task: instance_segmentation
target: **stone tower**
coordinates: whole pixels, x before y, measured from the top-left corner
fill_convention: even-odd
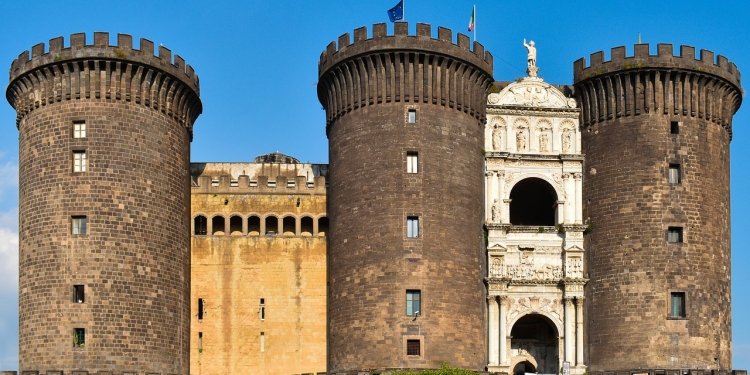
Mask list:
[[[141,38],[140,49],[133,49],[131,36],[118,34],[117,45],[109,45],[109,33],[94,33],[94,45],[86,45],[85,34],[72,34],[68,48],[61,37],[50,40],[48,52],[43,42],[22,53],[11,65],[7,99],[17,112],[16,124],[19,131],[20,328],[20,371],[76,370],[189,375],[190,271],[190,233],[189,158],[193,123],[202,110],[198,77],[183,59],[160,45],[158,56],[154,56],[154,42]]]
[[[462,368],[483,369],[486,364],[485,288],[482,283],[486,268],[483,252],[483,144],[487,92],[492,80],[492,57],[479,42],[471,45],[469,37],[458,33],[456,45],[450,30],[438,27],[437,40],[431,37],[431,25],[417,24],[416,35],[408,35],[408,23],[395,23],[395,35],[386,35],[386,24],[375,24],[370,38],[365,27],[355,30],[352,44],[348,32],[326,48],[319,62],[318,98],[326,110],[330,162],[328,268],[328,372],[342,372],[374,368],[439,368],[441,361]]]
[[[591,226],[587,238],[589,283],[587,287],[589,364],[591,372],[636,369],[716,369],[718,361],[723,369],[731,368],[730,244],[730,211],[729,146],[732,135],[732,117],[741,104],[740,74],[735,65],[721,55],[716,62],[713,52],[702,49],[698,60],[693,47],[681,46],[679,56],[674,56],[672,44],[658,44],[658,55],[649,55],[648,44],[637,44],[632,57],[626,57],[625,47],[612,48],[610,61],[604,61],[602,51],[592,54],[589,68],[583,58],[574,63],[574,80],[576,95],[582,107],[582,139],[586,161],[584,190],[584,216]]]

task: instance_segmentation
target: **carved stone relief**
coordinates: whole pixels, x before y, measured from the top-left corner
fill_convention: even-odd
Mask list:
[[[566,266],[566,277],[573,278],[583,278],[583,262],[581,258],[577,257],[572,257],[567,259]]]

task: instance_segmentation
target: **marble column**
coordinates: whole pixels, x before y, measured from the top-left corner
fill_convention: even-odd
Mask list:
[[[580,296],[576,298],[576,366],[584,366],[583,343],[583,329],[584,323],[583,319],[584,297]]]
[[[486,184],[486,188],[485,192],[486,196],[485,203],[485,214],[486,218],[485,221],[491,221],[491,212],[494,199],[493,180],[495,180],[493,171],[485,171],[486,180],[485,178]]]
[[[506,323],[507,317],[507,308],[506,304],[507,296],[503,295],[499,297],[500,319],[499,323],[500,343],[499,341],[500,360],[500,364],[503,365],[508,364],[507,353],[507,339],[508,335]]]
[[[575,202],[575,192],[574,183],[571,174],[567,173],[562,174],[563,181],[563,185],[566,197],[565,202],[565,212],[564,223],[568,224],[572,224],[575,220],[574,216],[575,214],[574,210]]]
[[[488,328],[489,327],[489,365],[494,366],[498,365],[499,328],[498,325],[499,321],[498,312],[498,305],[496,296],[488,296],[489,320]]]
[[[573,350],[573,332],[572,325],[575,319],[573,308],[572,303],[573,305],[572,297],[564,297],[564,361],[571,363],[573,362],[572,354]]]
[[[575,223],[582,224],[582,173],[575,173],[573,176],[575,187]]]
[[[498,171],[497,174],[498,196],[497,196],[500,209],[500,217],[498,218],[498,222],[506,223],[508,222],[505,218],[505,213],[507,209],[503,203],[505,194],[505,175],[504,171]]]

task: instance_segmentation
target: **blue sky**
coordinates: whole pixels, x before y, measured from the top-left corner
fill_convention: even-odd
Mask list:
[[[249,161],[257,155],[274,151],[290,154],[305,162],[328,162],[323,111],[316,97],[317,61],[325,46],[343,33],[388,20],[386,12],[398,0],[348,1],[344,0],[270,1],[259,2],[143,1],[50,2],[17,0],[0,2],[0,63],[9,68],[13,59],[36,43],[62,36],[84,31],[92,42],[94,31],[109,31],[113,43],[118,32],[132,34],[135,40],[144,37],[181,55],[199,73],[204,111],[195,124],[192,161]],[[526,51],[522,44],[524,38],[536,41],[540,74],[549,83],[571,84],[573,60],[604,49],[607,58],[611,47],[625,45],[630,55],[639,33],[654,53],[658,42],[685,44],[714,51],[750,72],[749,24],[750,4],[744,1],[637,1],[617,2],[477,0],[477,38],[495,57],[495,80],[511,80],[524,75]],[[17,369],[17,191],[18,151],[14,111],[7,103],[0,103],[0,294],[0,370]],[[744,228],[750,223],[750,195],[746,194],[750,177],[750,137],[750,103],[746,103],[734,117],[734,138],[731,145],[732,167],[733,320],[734,368],[750,369],[750,271],[750,232]],[[443,27],[466,33],[473,0],[406,0],[406,19],[413,34],[416,21]],[[7,75],[0,80],[7,88]]]

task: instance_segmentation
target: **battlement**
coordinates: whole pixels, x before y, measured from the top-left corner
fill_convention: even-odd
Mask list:
[[[338,49],[336,41],[331,42],[321,54],[319,64],[319,76],[340,62],[359,55],[375,51],[400,50],[404,49],[432,53],[441,53],[465,60],[491,75],[493,67],[493,57],[491,53],[485,50],[483,45],[475,41],[472,48],[470,38],[464,34],[458,33],[456,43],[453,42],[453,34],[451,30],[443,27],[438,27],[438,39],[433,39],[431,35],[432,30],[430,24],[418,23],[416,35],[408,35],[408,22],[396,22],[394,26],[394,35],[387,35],[387,25],[383,23],[373,25],[371,38],[368,38],[367,27],[361,27],[354,30],[354,39],[352,43],[350,33],[345,33],[338,38]]]
[[[117,45],[109,45],[109,32],[95,32],[93,44],[87,44],[85,33],[70,34],[70,47],[64,48],[64,38],[60,36],[49,40],[49,48],[46,52],[44,43],[39,43],[33,46],[30,55],[28,50],[24,51],[12,62],[10,70],[10,82],[30,71],[48,64],[69,60],[81,60],[89,58],[100,59],[129,61],[160,68],[165,72],[184,82],[198,94],[200,94],[199,79],[193,68],[179,55],[172,56],[172,51],[164,46],[159,45],[158,54],[154,54],[154,43],[148,39],[140,38],[140,49],[133,49],[132,36],[127,34],[117,34]]]
[[[285,176],[277,176],[271,179],[267,176],[258,176],[252,181],[248,175],[240,175],[237,179],[233,179],[230,175],[213,176],[201,175],[194,180],[191,191],[192,194],[208,193],[213,194],[217,193],[242,194],[326,194],[327,182],[325,176],[316,176],[309,182],[305,176],[297,176],[292,178]]]
[[[626,48],[622,46],[611,48],[611,59],[605,62],[603,50],[590,55],[590,63],[587,67],[586,58],[581,58],[574,62],[574,82],[576,83],[592,77],[621,70],[655,68],[673,68],[689,70],[711,74],[721,77],[737,87],[741,87],[741,77],[740,72],[736,65],[720,54],[716,59],[714,52],[704,49],[700,49],[700,58],[695,59],[695,47],[684,45],[680,46],[680,55],[673,54],[673,44],[658,43],[656,55],[649,55],[649,44],[635,44],[633,56],[626,56]]]
[[[154,43],[146,39],[140,39],[140,49],[133,49],[131,35],[118,34],[116,46],[109,45],[109,32],[95,32],[93,45],[86,44],[86,35],[82,33],[72,34],[69,47],[64,48],[64,37],[51,38],[47,52],[43,42],[32,47],[31,52],[25,51],[11,64],[10,81],[6,91],[6,99],[17,110],[16,125],[20,126],[22,120],[28,113],[46,105],[73,100],[95,99],[133,102],[162,112],[186,128],[191,136],[193,123],[202,112],[202,104],[199,98],[199,79],[191,66],[186,64],[184,59],[178,55],[172,56],[172,51],[160,45],[158,55],[154,55]]]

